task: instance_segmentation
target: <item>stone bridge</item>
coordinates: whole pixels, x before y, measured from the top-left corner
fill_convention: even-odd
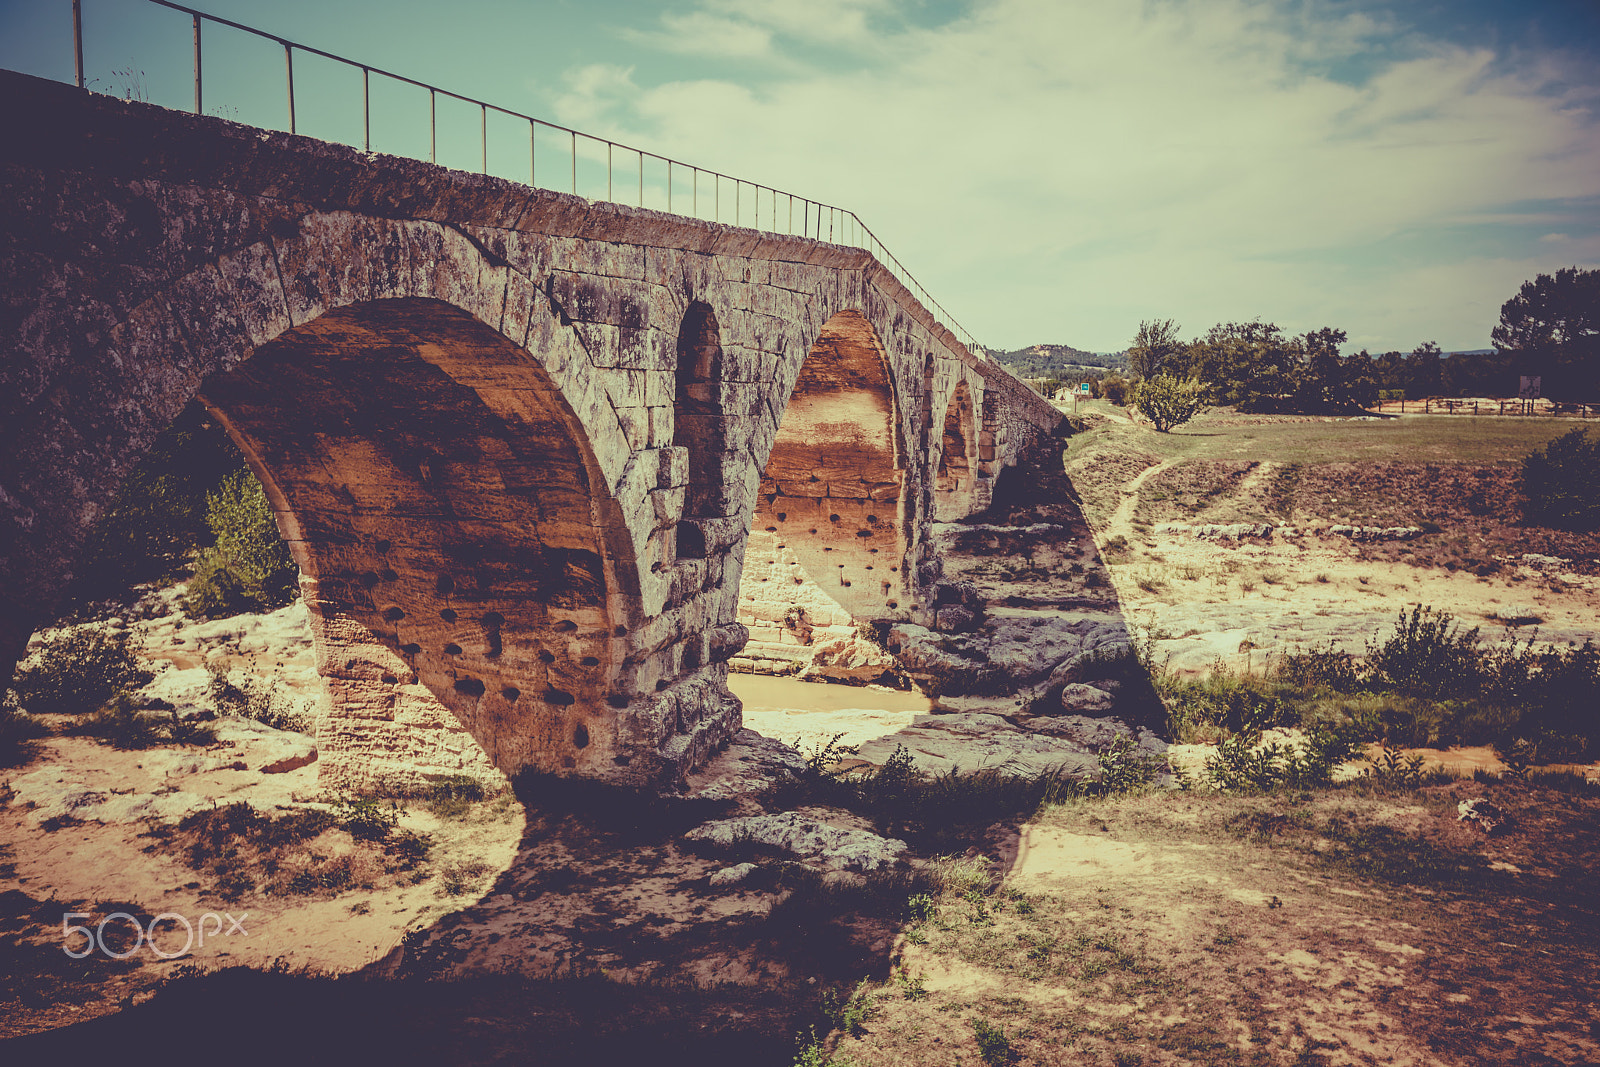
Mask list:
[[[196,397],[223,423],[264,485],[295,557],[331,702],[318,730],[326,779],[347,780],[494,765],[643,785],[672,785],[739,729],[741,708],[726,686],[728,662],[751,638],[779,648],[799,630],[891,619],[935,625],[940,576],[929,525],[983,508],[1000,470],[1060,431],[1061,415],[996,364],[967,350],[874,257],[859,249],[620,206],[111,98],[4,72],[0,178],[0,668],[8,670],[70,580],[81,544],[153,439]]]

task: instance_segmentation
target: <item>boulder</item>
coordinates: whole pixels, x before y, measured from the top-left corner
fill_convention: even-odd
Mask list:
[[[314,740],[306,735],[272,728],[254,720],[229,716],[219,720],[215,732],[217,740],[242,750],[248,766],[267,774],[285,773],[308,765],[317,759],[317,750]]]
[[[917,768],[933,775],[959,771],[995,770],[1024,776],[1059,770],[1072,775],[1095,776],[1099,768],[1095,755],[1073,741],[1046,733],[1022,729],[998,715],[979,713],[919,715],[911,725],[885,737],[858,746],[857,757],[878,766],[884,764],[898,747],[905,746]]]
[[[1463,800],[1458,805],[1458,821],[1466,822],[1480,829],[1487,835],[1504,828],[1509,822],[1509,816],[1500,808],[1483,798]]]
[[[736,884],[743,881],[757,869],[757,864],[750,862],[746,862],[730,867],[724,868],[712,873],[709,877],[708,882],[711,887],[718,887]]]
[[[734,736],[727,747],[699,770],[689,776],[687,790],[692,795],[705,800],[732,800],[758,793],[777,781],[796,778],[808,769],[805,758],[793,747],[749,729],[741,729]]]
[[[1115,694],[1085,683],[1069,683],[1063,687],[1059,699],[1061,707],[1070,712],[1086,712],[1109,711],[1115,703]]]
[[[832,870],[866,872],[893,865],[907,848],[905,841],[884,838],[866,831],[837,827],[797,812],[781,812],[705,823],[685,835],[687,840],[702,841],[725,847],[746,843],[769,846],[784,851],[803,861]]]
[[[894,659],[880,647],[857,636],[852,635],[822,642],[816,648],[810,663],[800,675],[803,680],[839,682],[849,684],[862,684],[881,681],[887,676],[892,680],[895,669]]]

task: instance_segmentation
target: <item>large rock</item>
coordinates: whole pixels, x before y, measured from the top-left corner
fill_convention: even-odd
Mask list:
[[[1060,770],[1068,774],[1094,777],[1099,771],[1097,757],[1084,746],[1061,736],[1020,728],[998,715],[974,713],[917,716],[911,725],[891,735],[862,744],[857,751],[858,758],[880,766],[901,746],[905,746],[917,768],[934,775],[955,771],[998,770],[1009,774],[1031,775]]]
[[[690,795],[707,800],[734,800],[758,793],[777,782],[797,777],[807,769],[806,759],[793,747],[749,729],[740,729],[727,746],[702,768],[688,776],[686,790]]]
[[[816,647],[810,665],[799,675],[803,680],[862,684],[893,679],[895,672],[895,660],[879,646],[852,635],[825,641]]]
[[[907,847],[904,841],[884,838],[869,832],[834,826],[796,811],[707,822],[685,835],[686,839],[706,842],[725,847],[743,843],[759,844],[780,849],[806,862],[833,870],[859,872],[873,871],[894,864]]]
[[[220,720],[215,730],[218,742],[241,749],[241,755],[250,769],[268,773],[283,773],[308,765],[317,759],[316,741],[306,735],[272,728],[254,720],[241,718],[228,717]]]

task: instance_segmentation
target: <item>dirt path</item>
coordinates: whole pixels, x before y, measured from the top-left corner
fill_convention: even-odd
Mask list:
[[[1144,484],[1157,475],[1178,465],[1182,461],[1173,459],[1160,462],[1141,471],[1121,487],[1122,497],[1103,530],[1099,531],[1099,543],[1103,546],[1110,539],[1119,535],[1132,541],[1134,533],[1132,520],[1139,501],[1139,493]]]

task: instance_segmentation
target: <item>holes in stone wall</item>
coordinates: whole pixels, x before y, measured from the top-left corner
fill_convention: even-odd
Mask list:
[[[398,573],[391,569],[386,568],[380,572],[380,577],[385,581],[392,582],[398,580],[399,576]]]
[[[547,650],[541,649],[538,653],[538,658],[542,663],[549,664],[554,662],[555,656]]]
[[[571,632],[577,629],[576,624],[570,620],[561,620],[554,625],[553,629],[557,632]]]
[[[421,652],[421,645],[413,643],[409,643],[401,646],[401,651],[408,656],[415,656]]]
[[[457,612],[451,609],[442,609],[439,613],[441,619],[448,622],[455,622],[458,618]]]
[[[464,678],[456,681],[454,687],[457,692],[476,698],[482,696],[485,691],[485,685],[481,680],[474,678]]]
[[[375,543],[375,549],[378,554],[383,555],[388,553],[392,547],[392,543],[386,539],[381,539]]]
[[[573,738],[575,746],[580,749],[586,748],[590,742],[590,737],[587,728],[584,724],[579,724],[574,727]]]
[[[580,659],[580,664],[584,666],[591,667],[598,666],[600,661],[597,657],[589,656],[585,656]]]
[[[458,644],[450,643],[444,646],[443,652],[447,655],[458,655],[462,653],[462,649]]]
[[[383,611],[382,617],[385,621],[392,622],[396,622],[406,617],[406,613],[401,609],[397,607],[391,607]]]
[[[502,697],[508,702],[515,702],[520,698],[521,692],[517,687],[507,686],[501,690]]]
[[[359,583],[366,589],[373,589],[380,581],[379,577],[373,572],[363,572],[358,579]]]
[[[629,697],[622,694],[611,694],[606,697],[606,703],[611,707],[615,709],[622,709],[627,707],[629,703]]]
[[[546,690],[543,698],[545,703],[558,706],[569,706],[576,702],[572,694],[552,688]]]
[[[398,677],[394,675],[385,673],[380,677],[383,684],[393,685],[398,683]]]
[[[441,595],[447,595],[453,592],[455,588],[455,583],[453,578],[448,575],[439,575],[436,581],[436,590]]]
[[[486,612],[482,617],[482,623],[485,628],[492,629],[500,628],[504,623],[504,618],[499,612]]]

